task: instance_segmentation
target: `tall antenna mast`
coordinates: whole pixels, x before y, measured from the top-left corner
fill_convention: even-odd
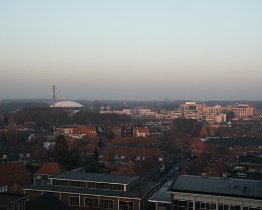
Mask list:
[[[55,93],[57,88],[56,87],[54,84],[52,88],[53,94],[53,108],[55,108],[55,101],[56,97]]]

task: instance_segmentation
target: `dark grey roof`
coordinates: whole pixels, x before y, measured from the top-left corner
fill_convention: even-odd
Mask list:
[[[240,197],[262,199],[262,181],[253,180],[235,179],[225,179],[218,177],[207,177],[195,176],[185,175],[179,177],[173,184],[170,191],[184,192],[188,192],[204,194],[217,195],[222,195],[234,197]]]
[[[218,138],[214,139],[214,138],[207,141],[206,143],[218,145],[222,147],[230,147],[239,146],[243,147],[252,145],[261,146],[262,146],[262,142],[261,140],[254,137],[236,137],[234,138]]]
[[[172,186],[172,181],[167,182],[157,193],[156,193],[151,197],[149,201],[152,202],[158,203],[171,204],[171,192],[169,191],[170,189],[171,184]]]
[[[125,176],[106,174],[90,173],[75,171],[68,171],[70,172],[65,172],[58,175],[53,178],[55,179],[59,179],[83,181],[98,182],[104,183],[119,184],[127,184],[131,182],[133,180],[138,178],[140,177],[130,176]]]
[[[47,183],[45,180],[43,186],[41,181],[36,182],[36,186],[32,185],[23,188],[24,190],[28,190],[50,192],[54,192],[73,193],[91,195],[115,196],[118,197],[137,198],[141,198],[147,194],[153,187],[157,185],[157,183],[151,182],[142,182],[138,184],[132,188],[127,190],[126,192],[124,191],[105,190],[101,189],[95,189],[81,188],[71,187],[55,186],[47,185]],[[138,195],[138,189],[140,189],[140,195]]]
[[[24,195],[12,193],[0,193],[0,208],[1,208],[14,202],[24,198],[28,196],[26,195]]]

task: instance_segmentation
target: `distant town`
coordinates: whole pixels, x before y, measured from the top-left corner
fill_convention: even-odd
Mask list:
[[[0,202],[0,209],[117,209],[124,210],[157,209],[162,210],[177,209],[262,210],[262,109],[261,102],[224,102],[211,101],[207,102],[187,101],[90,101],[67,101],[55,99],[55,88],[52,100],[29,100],[25,101],[17,100],[0,100]]]

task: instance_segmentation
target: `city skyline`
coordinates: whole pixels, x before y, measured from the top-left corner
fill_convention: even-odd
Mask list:
[[[51,98],[52,94],[51,88],[54,83],[58,87],[57,98],[70,99],[80,99],[145,100],[181,99],[200,100],[262,100],[260,92],[262,73],[262,40],[262,2],[257,0],[251,1],[237,0],[229,1],[209,1],[205,0],[195,1],[139,1],[125,2],[117,0],[111,1],[43,1],[27,1],[8,1],[0,3],[0,24],[1,28],[0,39],[0,98],[16,98],[20,99]]]

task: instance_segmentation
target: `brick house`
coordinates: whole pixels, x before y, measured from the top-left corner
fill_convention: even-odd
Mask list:
[[[5,192],[9,191],[16,192],[20,192],[19,189],[18,185],[20,186],[24,186],[30,184],[31,182],[30,177],[30,173],[25,166],[20,162],[9,162],[11,163],[6,163],[0,164],[0,192]]]
[[[137,138],[138,137],[146,137],[150,135],[149,129],[145,127],[141,128],[136,128],[135,130]]]

